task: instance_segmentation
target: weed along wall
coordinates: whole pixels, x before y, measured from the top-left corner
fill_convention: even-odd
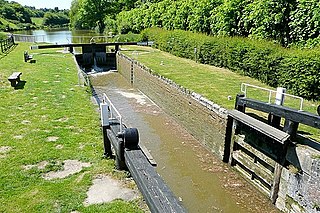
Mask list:
[[[263,124],[257,123],[258,127],[264,126],[265,130],[265,134],[256,136],[251,144],[249,141],[252,134],[251,123],[249,121],[249,130],[247,135],[239,134],[231,137],[229,133],[230,127],[230,122],[227,122],[231,112],[229,112],[210,101],[200,95],[178,85],[172,81],[156,74],[152,70],[122,54],[118,52],[117,57],[117,69],[133,86],[139,89],[148,96],[165,111],[183,125],[193,136],[222,160],[229,163],[254,185],[270,198],[279,209],[285,212],[320,212],[320,147],[319,143],[309,141],[303,144],[293,144],[289,141],[275,142],[274,137],[277,135],[283,137],[287,134],[279,130],[276,135],[268,135],[274,139],[263,141],[264,145],[260,146],[266,135],[274,130],[269,130],[270,126]],[[314,126],[319,129],[320,117],[315,117]],[[281,155],[278,149],[283,149]],[[232,141],[231,145],[228,141]]]

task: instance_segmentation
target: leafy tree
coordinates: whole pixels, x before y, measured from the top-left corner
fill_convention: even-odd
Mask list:
[[[3,17],[8,19],[13,20],[24,23],[31,23],[31,19],[27,9],[24,8],[24,7],[17,3],[13,2],[14,3],[8,3],[3,5],[5,6],[0,7],[0,13]]]
[[[294,1],[290,0],[255,0],[246,5],[242,18],[243,25],[247,33],[251,36],[255,38],[271,39],[278,41],[283,45],[287,45],[289,41],[289,19],[290,13],[294,6]]]
[[[84,26],[84,20],[81,19],[79,9],[80,11],[80,6],[82,2],[82,0],[74,0],[71,2],[71,6],[69,14],[70,20],[70,24],[71,28],[78,29],[84,29],[88,26]]]
[[[292,21],[289,23],[291,31],[290,34],[292,40],[295,41],[306,41],[306,40],[319,38],[320,34],[320,4],[319,0],[298,0],[297,2],[297,6],[295,10],[291,11],[290,18]]]
[[[241,22],[242,12],[245,6],[248,2],[248,0],[225,0],[222,2],[216,7],[211,11],[210,23],[211,33],[215,35],[239,36],[240,36],[244,35],[243,30],[239,26]]]
[[[116,4],[118,3],[113,0],[82,0],[81,4],[80,5],[80,12],[79,17],[81,20],[85,20],[87,25],[88,26],[92,28],[97,27],[99,32],[101,33],[103,32],[105,27],[104,20],[106,15],[112,15],[115,10],[117,9]]]
[[[65,15],[62,13],[57,13],[47,12],[44,16],[43,25],[48,26],[61,26],[65,25],[69,23],[69,18]]]

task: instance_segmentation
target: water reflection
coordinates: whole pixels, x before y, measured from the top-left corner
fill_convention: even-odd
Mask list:
[[[92,38],[92,37],[99,36],[105,36],[94,31],[84,30],[74,30],[72,31],[68,29],[47,29],[45,30],[32,30],[15,32],[14,34],[21,34],[26,35],[35,36],[35,41],[39,43],[40,42],[58,44],[79,43],[89,43]]]

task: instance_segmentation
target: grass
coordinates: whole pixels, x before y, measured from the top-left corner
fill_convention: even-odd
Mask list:
[[[43,18],[33,17],[31,19],[32,23],[33,23],[38,27],[42,26],[43,22]]]
[[[236,95],[241,92],[240,88],[242,83],[246,83],[266,88],[276,90],[254,79],[232,72],[229,70],[215,67],[198,63],[192,60],[177,57],[165,52],[147,47],[142,47],[126,46],[124,53],[132,58],[137,60],[161,75],[174,81],[180,85],[202,95],[223,107],[229,109],[233,109]],[[299,125],[299,131],[306,133],[306,136],[311,138],[320,142],[320,130],[303,125]],[[264,91],[249,88],[248,90],[247,97],[264,101],[268,101],[268,93]],[[316,109],[320,102],[308,101],[304,101],[303,110],[316,113]],[[296,100],[291,98],[287,98],[284,105],[298,109],[300,103]],[[264,118],[268,116],[263,113]],[[228,96],[232,97],[230,101]],[[275,96],[271,98],[274,100]]]
[[[1,17],[0,18],[0,23],[2,23],[1,26],[2,24],[5,28],[8,24],[10,28],[14,29],[18,29],[17,25],[11,22],[10,22],[7,20]]]
[[[90,102],[90,94],[86,88],[77,85],[77,72],[71,54],[56,53],[56,49],[48,50],[29,51],[37,63],[24,63],[23,58],[23,51],[28,49],[31,44],[20,43],[10,53],[0,57],[0,147],[9,147],[8,152],[0,151],[0,212],[70,212],[76,210],[82,212],[141,212],[138,205],[138,201],[130,202],[117,201],[107,204],[84,207],[83,202],[86,197],[86,192],[92,183],[92,179],[98,174],[106,174],[119,179],[126,178],[126,173],[114,171],[114,161],[102,159],[103,149],[102,137],[99,125],[99,116],[94,105]],[[85,169],[79,173],[66,178],[50,181],[42,179],[42,175],[46,172],[60,169],[63,161],[69,159],[92,163],[90,167]],[[7,78],[14,71],[22,71],[21,80],[26,83],[18,89],[12,88]],[[35,165],[43,161],[49,161],[48,165],[43,169],[34,168],[29,170],[23,168],[27,165]],[[49,141],[48,137],[57,137],[56,141]],[[58,145],[63,148],[58,149]]]

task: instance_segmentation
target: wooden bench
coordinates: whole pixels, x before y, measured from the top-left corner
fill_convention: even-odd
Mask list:
[[[24,61],[27,62],[27,61],[32,59],[34,57],[31,55],[29,55],[27,51],[24,51]]]
[[[13,72],[15,73],[11,73],[13,74],[9,76],[8,79],[10,82],[12,87],[16,87],[17,83],[20,82],[20,74],[21,76],[22,72]]]

